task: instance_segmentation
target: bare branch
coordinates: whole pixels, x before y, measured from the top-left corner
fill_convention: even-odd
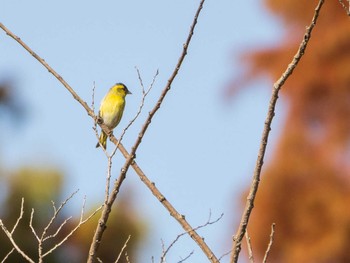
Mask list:
[[[190,32],[184,45],[183,46],[183,51],[180,57],[173,73],[169,79],[167,84],[160,97],[154,109],[150,113],[130,154],[126,150],[120,142],[118,147],[126,159],[126,164],[119,178],[115,185],[119,184],[124,180],[126,172],[131,164],[135,171],[139,176],[140,178],[170,213],[181,225],[189,234],[191,237],[199,246],[211,262],[218,262],[217,258],[203,240],[192,228],[182,215],[176,211],[174,207],[170,204],[154,185],[146,176],[141,169],[135,162],[135,153],[154,115],[157,111],[170,88],[173,81],[177,75],[178,72],[186,55],[189,44],[192,38],[194,29],[196,25],[199,14],[204,4],[204,0],[201,0],[190,29]],[[94,120],[96,123],[97,117],[89,107],[77,94],[62,77],[20,39],[10,31],[0,22],[0,27],[11,37],[22,46],[52,74],[55,76],[72,95],[84,108],[87,112]],[[98,125],[109,135],[110,131],[107,126],[102,123]],[[112,135],[110,135],[110,140],[116,144],[118,143],[117,139]],[[109,199],[113,196],[116,196],[119,190],[115,188],[116,190]],[[91,256],[95,259],[95,253],[89,253],[89,257]],[[101,227],[104,231],[105,226],[102,221]],[[99,242],[98,239],[95,245],[98,246]],[[107,211],[107,219],[109,213]]]
[[[344,0],[338,0],[340,4],[343,8],[348,16],[350,16],[350,0],[346,0],[348,1],[348,6],[346,6],[344,2],[342,1]]]
[[[131,235],[129,235],[122,248],[115,262],[116,263],[118,263],[123,253],[123,252],[126,248],[129,241],[131,237]]]
[[[218,262],[218,260],[212,251],[200,236],[196,232],[185,219],[185,217],[176,211],[176,209],[168,202],[164,196],[146,176],[134,161],[137,149],[140,144],[145,133],[154,116],[160,107],[171,86],[181,67],[183,61],[187,53],[188,47],[192,38],[195,26],[196,26],[198,17],[205,1],[203,0],[200,3],[194,18],[186,41],[183,47],[182,53],[174,70],[161,94],[159,99],[146,120],[129,155],[125,155],[126,152],[123,152],[123,147],[118,147],[126,158],[126,161],[122,169],[119,177],[112,192],[109,200],[110,206],[109,208],[105,207],[103,212],[90,249],[88,262],[94,262],[94,258],[96,257],[96,252],[99,246],[104,231],[106,227],[105,223],[108,219],[111,207],[119,191],[119,186],[126,176],[127,171],[131,164],[141,180],[150,189],[153,194],[179,223],[190,236],[198,245],[211,262]]]
[[[130,260],[128,255],[127,252],[125,252],[125,256],[127,263],[130,263]]]
[[[246,231],[245,236],[247,243],[248,250],[249,260],[250,263],[254,263],[254,260],[252,248],[250,238],[248,232],[249,231]]]
[[[3,260],[2,259],[1,263],[4,263],[7,259],[13,252],[15,249],[16,248],[12,248],[5,256]]]
[[[25,254],[25,252],[21,250],[14,240],[12,236],[17,226],[23,215],[24,211],[23,207],[24,201],[24,199],[22,198],[20,215],[19,216],[14,226],[11,231],[12,232],[8,231],[4,224],[2,220],[0,218],[0,226],[10,241],[15,250],[24,258],[29,262],[31,263],[35,263],[34,262],[29,256]],[[6,257],[7,257],[12,253],[12,249],[11,252],[8,253]],[[6,259],[5,257],[4,261]]]
[[[149,87],[147,91],[145,91],[142,80],[140,74],[139,70],[137,68],[138,78],[139,78],[142,91],[142,96],[140,104],[138,110],[133,118],[129,121],[128,125],[124,128],[119,138],[115,148],[111,155],[112,158],[115,155],[116,151],[126,132],[133,123],[134,123],[141,113],[144,106],[144,103],[147,96],[151,89],[152,89],[156,79],[159,73],[159,71],[157,70]]]
[[[229,250],[229,251],[220,256],[219,261],[220,263],[222,259],[227,256],[233,251],[231,250]]]
[[[51,253],[65,242],[70,237],[84,224],[92,218],[96,213],[102,209],[102,206],[99,207],[85,219],[83,219],[83,211],[85,203],[85,201],[82,210],[81,217],[78,224],[58,243],[53,246],[52,248],[42,255],[42,259]]]
[[[52,202],[53,207],[54,211],[54,213],[46,227],[45,227],[41,236],[40,240],[43,241],[45,240],[46,234],[49,228],[50,228],[54,221],[57,217],[60,212],[66,204],[79,190],[74,191],[69,197],[62,202],[58,208],[57,209],[53,201]],[[61,228],[62,227],[58,228],[61,229]],[[63,224],[65,224],[64,222]]]
[[[31,212],[29,225],[31,230],[33,234],[37,240],[39,242],[40,242],[40,238],[36,232],[33,226],[34,208],[33,210],[33,207]]]
[[[22,196],[21,203],[20,214],[16,221],[16,222],[12,229],[10,233],[12,235],[17,227],[19,223],[23,216],[24,210],[24,199]]]
[[[274,239],[275,228],[275,224],[274,222],[271,226],[271,229],[270,240],[266,251],[265,254],[263,261],[263,263],[266,263],[271,249]]]
[[[146,97],[152,88],[159,73],[159,71],[157,70],[149,87],[147,91],[145,91],[141,77],[138,68],[137,70],[138,76],[141,84],[142,92],[142,98],[137,112],[134,117],[130,120],[128,124],[123,130],[116,144],[114,149],[110,155],[105,148],[100,145],[104,152],[107,158],[107,173],[105,191],[105,198],[104,203],[106,206],[109,198],[110,186],[111,173],[112,165],[112,159],[116,152],[126,132],[139,116],[142,111]],[[96,121],[94,124],[93,130],[94,129],[97,140],[99,141],[99,137],[96,126]],[[94,94],[92,98],[94,101]],[[94,88],[93,90],[93,95],[94,93]]]
[[[42,240],[43,242],[51,238],[53,238],[57,236],[63,227],[68,221],[72,219],[72,216],[71,216],[67,218],[66,218],[57,229],[55,233],[51,235],[47,236]]]
[[[0,24],[0,28],[1,28],[5,31],[7,35],[14,39],[17,42],[26,50],[48,70],[58,81],[62,83],[65,88],[70,92],[74,99],[78,101],[84,108],[87,111],[88,115],[95,119],[96,117],[93,112],[89,107],[86,102],[81,99],[73,89],[56,71],[43,59],[38,55],[25,43],[17,36],[14,34],[1,23]]]
[[[166,256],[170,250],[178,241],[181,237],[189,233],[189,230],[178,235],[177,236],[170,244],[165,250],[165,246],[163,240],[162,243],[162,247],[163,251],[162,255],[160,259],[160,263],[166,262],[165,261]],[[197,230],[216,223],[220,220],[221,220],[224,214],[221,214],[216,220],[212,221],[211,220],[211,210],[209,213],[209,217],[206,223],[205,223],[194,228],[193,231],[195,231]]]
[[[96,88],[95,81],[93,82],[92,95],[91,108],[94,113],[95,111],[95,90]]]
[[[188,255],[184,258],[177,262],[180,263],[184,262],[191,257],[194,253],[194,251],[192,251],[188,254],[190,255]]]
[[[120,148],[121,142],[127,130],[136,120],[139,116],[142,111],[146,97],[152,88],[154,84],[159,72],[157,70],[149,87],[147,91],[145,91],[141,77],[139,71],[137,70],[139,78],[141,84],[142,94],[142,98],[138,110],[135,115],[128,124],[123,130],[118,140],[116,140],[116,145],[112,153],[109,155],[103,147],[100,147],[104,150],[108,160],[107,174],[105,190],[105,198],[104,203],[106,208],[104,209],[105,213],[102,213],[101,218],[97,227],[101,230],[97,231],[96,230],[93,240],[99,236],[103,231],[101,227],[101,222],[107,222],[104,220],[108,220],[108,217],[111,210],[111,207],[117,195],[125,177],[125,173],[123,180],[117,179],[114,185],[113,192],[115,193],[115,197],[113,197],[113,201],[110,201],[110,181],[111,177],[112,159],[115,154],[117,149]],[[90,248],[92,250],[93,244],[98,244],[93,241]],[[114,138],[114,136],[110,135],[110,138]],[[95,245],[93,246],[97,246],[99,245]],[[96,132],[96,127],[95,130]]]
[[[304,54],[308,43],[311,37],[311,34],[319,15],[319,13],[324,2],[324,0],[320,0],[316,8],[315,7],[315,12],[310,25],[306,28],[306,32],[301,43],[297,52],[292,61],[287,68],[278,81],[274,84],[263,132],[259,151],[256,164],[254,171],[253,179],[247,199],[246,204],[241,220],[239,227],[233,241],[233,245],[231,257],[230,261],[236,263],[238,259],[239,254],[241,250],[241,243],[245,233],[247,227],[251,212],[254,206],[254,202],[255,198],[259,185],[260,180],[260,176],[263,164],[268,140],[271,129],[271,125],[273,118],[275,114],[275,108],[278,98],[279,92],[285,82],[293,72],[296,67]]]

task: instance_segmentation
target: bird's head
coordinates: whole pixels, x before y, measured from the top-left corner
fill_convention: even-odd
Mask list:
[[[116,83],[118,84],[115,84],[112,88],[113,91],[118,94],[124,97],[128,94],[132,94],[125,85],[121,83]]]

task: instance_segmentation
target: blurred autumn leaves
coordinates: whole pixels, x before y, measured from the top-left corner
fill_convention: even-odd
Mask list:
[[[326,1],[305,55],[293,74],[282,89],[282,95],[288,106],[286,120],[276,148],[270,161],[264,168],[261,185],[257,197],[251,220],[248,227],[255,256],[260,259],[264,255],[268,242],[271,223],[276,222],[275,239],[269,262],[302,262],[350,262],[350,99],[350,28],[349,19],[338,1]],[[273,80],[277,80],[296,52],[306,26],[310,21],[317,1],[265,0],[267,7],[281,18],[285,25],[284,29],[286,33],[280,45],[251,52],[243,56],[242,62],[249,65],[243,80],[252,79],[259,75],[267,75]],[[239,88],[233,82],[231,90]]]
[[[39,236],[48,224],[54,213],[54,208],[50,201],[55,199],[55,205],[57,209],[66,197],[62,197],[63,187],[63,174],[55,169],[26,167],[20,169],[7,178],[7,193],[0,209],[0,216],[8,230],[12,228],[20,214],[21,198],[24,197],[24,213],[21,221],[14,232],[14,239],[22,250],[35,261],[38,257],[38,243],[33,234],[29,225],[32,208],[34,209],[33,220],[33,226]],[[103,245],[100,250],[99,257],[105,262],[114,262],[117,257],[129,235],[131,236],[127,246],[127,251],[129,258],[135,262],[136,252],[136,248],[145,231],[145,226],[140,219],[140,215],[136,214],[130,201],[126,198],[121,198],[112,213],[107,232],[103,239]],[[69,258],[69,262],[85,262],[96,224],[99,216],[95,215],[85,224],[80,227],[64,245],[45,258],[45,262],[63,262]],[[47,240],[44,244],[44,251],[48,250],[63,239],[79,222],[81,210],[74,210],[64,207],[55,220],[53,225],[49,230],[49,235],[54,234],[61,224],[70,217],[72,217],[55,238]],[[0,233],[0,259],[3,259],[7,253],[11,250],[12,246],[2,230]],[[23,258],[15,252],[10,255],[7,262],[23,262]],[[84,219],[94,211],[95,209],[85,207]],[[127,262],[124,254],[118,262]]]
[[[350,262],[350,82],[350,28],[349,19],[338,1],[326,1],[305,55],[291,77],[282,89],[282,95],[288,105],[286,120],[276,148],[269,163],[264,166],[261,185],[248,228],[252,243],[254,256],[259,260],[263,257],[268,243],[271,223],[276,222],[275,239],[268,262],[318,262]],[[24,217],[15,232],[16,239],[25,252],[35,259],[37,252],[37,245],[28,224],[31,208],[35,209],[33,225],[37,227],[38,231],[46,225],[52,216],[53,209],[49,200],[63,200],[63,173],[54,169],[26,167],[19,168],[10,176],[0,169],[0,176],[9,178],[5,195],[0,195],[1,200],[0,217],[11,228],[18,217],[22,197],[24,197]],[[241,61],[249,66],[243,80],[253,79],[260,75],[267,75],[273,80],[277,80],[294,55],[307,25],[310,21],[317,1],[265,0],[267,8],[283,20],[285,33],[279,45],[245,54]],[[132,259],[135,255],[137,243],[141,238],[145,227],[127,199],[121,199],[113,211],[111,223],[104,237],[100,257],[107,262],[114,260],[129,235],[133,236],[128,245],[128,253]],[[97,220],[97,216],[79,230],[63,247],[59,253],[54,253],[46,260],[50,262],[62,262],[69,256],[69,262],[81,262],[85,260]],[[7,111],[17,118],[21,112],[12,96],[11,82],[2,82],[0,86],[0,113]],[[0,230],[0,260],[12,249],[8,239]],[[61,235],[56,236],[59,240],[77,223],[72,219],[63,229]],[[16,253],[12,253],[9,262],[21,262],[21,257]],[[57,226],[69,216],[66,210],[57,219]],[[233,82],[232,90],[239,89]],[[76,211],[74,216],[79,217],[80,211]]]

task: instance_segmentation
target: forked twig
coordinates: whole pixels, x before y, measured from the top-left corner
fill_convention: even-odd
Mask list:
[[[166,255],[168,254],[170,250],[178,241],[181,237],[188,234],[188,231],[187,231],[177,235],[177,236],[169,245],[165,250],[165,246],[163,241],[162,243],[163,252],[160,258],[160,263],[166,262],[165,261]],[[205,223],[194,228],[193,230],[196,231],[209,225],[215,224],[216,223],[220,220],[221,220],[224,215],[223,213],[216,219],[212,221],[211,220],[211,210],[209,213],[209,217],[206,223]],[[187,258],[186,256],[185,260]],[[192,252],[191,255],[193,254]]]
[[[65,224],[72,218],[70,217],[64,220],[53,234],[47,235],[48,230],[51,228],[54,222],[63,208],[67,203],[77,192],[77,191],[70,196],[65,200],[64,200],[57,209],[53,201],[52,204],[54,212],[53,215],[40,236],[35,229],[33,225],[34,209],[32,209],[30,217],[29,225],[32,232],[34,236],[38,243],[38,262],[42,263],[45,256],[49,255],[51,253],[65,242],[78,229],[100,210],[102,207],[97,208],[96,210],[85,219],[84,220],[85,197],[83,204],[81,212],[80,219],[76,227],[71,230],[61,241],[57,243],[50,249],[44,253],[43,248],[44,242],[49,239],[56,237],[62,229]],[[35,263],[24,251],[23,252],[20,248],[16,243],[13,237],[13,234],[17,227],[23,215],[24,211],[24,199],[22,198],[20,214],[14,226],[11,231],[7,230],[1,219],[0,220],[0,226],[12,244],[13,248],[6,256],[2,261],[3,262],[8,258],[11,253],[15,250],[24,258],[29,262]]]
[[[296,67],[304,54],[308,43],[311,37],[311,34],[319,15],[319,13],[324,2],[324,0],[320,0],[316,8],[315,7],[315,12],[310,25],[307,28],[302,41],[297,52],[292,61],[287,68],[278,81],[274,84],[263,132],[259,151],[255,168],[252,182],[244,210],[239,227],[233,241],[232,251],[231,258],[231,262],[237,263],[238,257],[241,250],[241,243],[245,233],[247,227],[251,212],[254,206],[254,202],[255,198],[259,185],[260,180],[260,176],[263,164],[268,140],[271,128],[271,124],[275,113],[275,108],[278,98],[279,92],[285,82],[293,72]]]
[[[41,258],[43,258],[51,253],[65,242],[84,224],[88,221],[98,212],[102,209],[102,206],[99,207],[87,217],[84,220],[84,210],[85,206],[86,198],[84,198],[80,218],[78,224],[64,237],[63,237],[61,241],[57,243],[50,249],[46,252],[42,254]],[[42,238],[43,238],[44,241],[44,235]]]
[[[14,249],[25,259],[29,262],[32,263],[34,263],[34,259],[33,261],[24,251],[22,251],[13,238],[13,234],[16,229],[18,225],[18,224],[22,218],[24,211],[24,199],[22,198],[20,213],[20,214],[14,226],[11,231],[8,231],[4,224],[2,220],[0,218],[0,226],[10,241]],[[14,251],[12,249],[7,255],[3,261]]]

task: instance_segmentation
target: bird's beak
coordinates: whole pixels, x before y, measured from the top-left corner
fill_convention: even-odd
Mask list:
[[[133,94],[128,90],[127,90],[127,94]]]

